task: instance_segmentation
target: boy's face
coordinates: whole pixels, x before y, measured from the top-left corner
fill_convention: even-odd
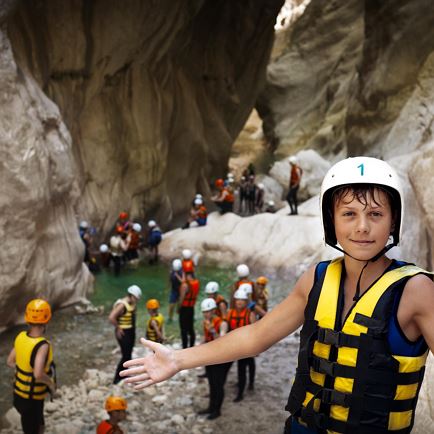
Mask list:
[[[240,310],[244,309],[247,305],[247,303],[248,301],[244,299],[235,299],[235,305],[236,309]]]
[[[334,204],[334,223],[337,240],[345,252],[358,259],[363,260],[369,260],[382,250],[386,244],[393,226],[392,210],[386,193],[379,189],[375,189],[373,196],[368,193],[366,205],[362,203],[349,192]]]
[[[150,316],[154,316],[158,315],[158,309],[148,309],[148,312]]]
[[[204,319],[207,320],[211,320],[213,316],[214,310],[212,310],[203,312],[202,311]]]

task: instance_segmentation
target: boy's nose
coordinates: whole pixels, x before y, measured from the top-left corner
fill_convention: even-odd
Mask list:
[[[368,219],[363,216],[357,220],[357,224],[356,228],[357,232],[368,232],[369,230],[369,224]]]

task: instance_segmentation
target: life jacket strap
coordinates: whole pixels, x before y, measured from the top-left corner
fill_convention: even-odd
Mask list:
[[[325,344],[332,345],[338,348],[341,347],[359,348],[361,340],[359,336],[350,335],[340,331],[334,331],[333,329],[319,328],[318,331],[318,341]],[[386,351],[386,345],[383,337],[382,339],[372,339],[370,347],[370,352],[383,353]]]

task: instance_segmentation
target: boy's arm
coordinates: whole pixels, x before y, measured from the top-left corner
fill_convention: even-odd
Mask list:
[[[56,386],[54,382],[45,372],[44,368],[48,355],[49,347],[49,343],[44,343],[38,350],[36,354],[34,366],[34,374],[36,381],[46,384],[50,388],[51,393],[55,393]]]
[[[181,370],[196,367],[223,363],[239,359],[255,356],[297,329],[303,322],[305,305],[314,279],[314,266],[300,278],[291,294],[258,322],[235,330],[209,343],[187,349],[175,351],[153,342],[141,339],[142,343],[154,352],[143,358],[128,361],[123,364],[128,369],[121,372],[122,377],[131,376],[125,382],[132,383],[142,383],[134,387],[138,390],[155,383],[166,380]]]
[[[180,288],[180,294],[179,298],[178,305],[181,306],[184,300],[188,287],[187,283],[183,282],[182,281]]]
[[[157,322],[154,320],[151,321],[151,326],[154,330],[156,332],[157,338],[161,341],[163,341],[163,336]]]
[[[15,368],[16,356],[15,348],[12,348],[12,349],[9,354],[7,360],[7,366],[9,366],[11,368]]]

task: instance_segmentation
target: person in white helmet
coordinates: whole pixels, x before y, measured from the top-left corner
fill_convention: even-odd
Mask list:
[[[303,171],[298,164],[297,157],[291,156],[288,160],[290,167],[290,173],[289,190],[286,198],[288,203],[290,207],[290,215],[294,215],[298,214],[298,208],[297,193],[299,189]]]
[[[266,186],[262,183],[258,183],[257,186],[255,198],[255,212],[257,213],[261,213],[263,209],[264,205],[265,187]]]
[[[153,350],[153,355],[127,362],[121,376],[132,376],[127,381],[140,389],[169,378],[181,370],[253,356],[260,353],[302,326],[297,370],[286,408],[291,415],[286,424],[286,432],[313,434],[320,432],[400,433],[409,434],[413,427],[418,394],[422,382],[428,350],[434,351],[434,285],[431,274],[414,265],[387,258],[386,251],[400,243],[405,206],[403,194],[398,176],[391,166],[382,160],[366,157],[355,157],[338,162],[327,172],[322,185],[320,199],[322,227],[326,244],[340,251],[343,256],[311,266],[300,278],[287,298],[256,323],[233,331],[215,341],[189,350],[173,351],[146,341],[141,342]]]
[[[216,311],[217,315],[222,318],[226,318],[228,306],[228,302],[226,300],[219,292],[220,287],[218,283],[214,281],[211,281],[206,284],[205,288],[205,292],[206,296],[215,300],[217,306]]]
[[[174,259],[172,262],[172,267],[169,278],[171,290],[170,289],[169,304],[169,316],[168,321],[170,324],[173,320],[174,311],[179,299],[179,292],[180,286],[184,279],[182,267],[182,261],[179,259]]]
[[[236,271],[238,278],[234,284],[231,290],[230,307],[234,309],[234,294],[237,289],[243,284],[248,284],[251,286],[251,290],[249,292],[249,299],[254,301],[255,293],[255,285],[253,281],[249,278],[250,272],[249,267],[245,264],[240,264],[236,267]]]
[[[158,247],[162,240],[162,232],[160,228],[154,220],[148,220],[148,228],[147,245],[150,252],[150,256],[149,263],[150,265],[158,263],[159,258]]]
[[[116,384],[122,379],[119,374],[125,361],[131,358],[133,348],[135,342],[136,320],[136,315],[137,303],[142,294],[141,288],[136,285],[132,285],[127,288],[127,295],[114,303],[111,313],[109,315],[109,321],[115,328],[115,336],[120,347],[122,356],[118,364],[113,382]]]
[[[85,248],[84,251],[84,255],[83,262],[89,267],[91,263],[90,248],[91,243],[92,239],[90,231],[89,223],[84,220],[80,222],[79,227],[79,231],[80,237],[82,240]]]
[[[207,216],[208,214],[202,198],[195,198],[194,200],[192,209],[190,211],[190,215],[188,220],[182,228],[182,229],[186,229],[190,228],[191,223],[196,222],[198,226],[205,226],[207,222]]]
[[[209,385],[209,404],[207,408],[197,413],[202,415],[207,414],[207,419],[211,420],[215,419],[221,415],[221,408],[224,398],[224,387],[228,373],[232,363],[228,363],[218,364],[206,366],[206,375]],[[217,306],[216,301],[212,298],[205,298],[201,304],[201,309],[203,316],[204,343],[210,342],[224,336],[228,330],[228,326],[226,321],[216,314]]]
[[[128,227],[126,242],[127,240],[127,250],[125,254],[127,261],[132,261],[138,264],[139,255],[138,251],[143,241],[141,234],[142,226],[138,223],[133,223]]]

